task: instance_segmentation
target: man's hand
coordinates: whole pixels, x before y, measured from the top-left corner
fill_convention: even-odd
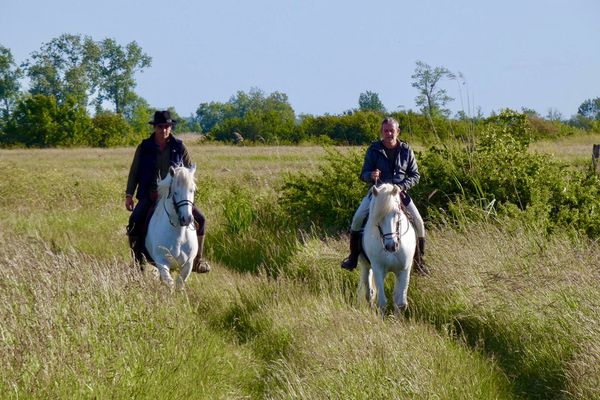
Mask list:
[[[132,196],[127,194],[125,202],[125,206],[128,211],[133,211],[134,206],[134,202]]]
[[[380,170],[377,169],[371,172],[371,178],[375,183],[380,177]]]

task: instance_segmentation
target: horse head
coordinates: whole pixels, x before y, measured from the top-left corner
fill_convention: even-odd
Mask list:
[[[373,186],[372,191],[373,196],[370,207],[370,216],[376,224],[379,230],[385,250],[389,252],[396,252],[400,246],[400,220],[401,216],[399,212],[400,208],[400,190],[397,185],[384,184],[379,187]]]
[[[189,226],[193,220],[192,209],[196,187],[194,177],[196,167],[194,163],[189,169],[185,167],[171,167],[168,175],[166,179],[169,179],[169,189],[166,201],[171,200],[173,209],[174,209],[180,226]]]

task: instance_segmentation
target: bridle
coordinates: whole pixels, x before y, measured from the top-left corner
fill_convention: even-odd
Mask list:
[[[396,229],[391,232],[387,233],[384,233],[381,227],[378,223],[377,227],[380,233],[380,238],[381,236],[382,241],[384,241],[389,238],[393,238],[392,239],[396,236],[399,242],[401,236],[400,229],[400,219],[401,221],[400,215],[399,217],[400,212],[395,212],[398,216],[396,223]]]
[[[188,199],[184,199],[177,202],[175,196],[172,191],[172,187],[173,181],[170,182],[168,195],[166,199],[172,199],[172,203],[177,215],[179,221],[181,220],[181,216],[179,212],[179,208],[189,205],[193,207],[194,203]],[[163,204],[164,209],[168,217],[170,223],[173,227],[177,227],[177,225],[173,224],[171,216],[168,211],[166,205],[166,200]],[[193,221],[190,225],[192,230],[196,228],[195,227]],[[181,224],[178,225],[181,226]]]
[[[384,248],[385,248],[385,240],[389,238],[397,238],[398,243],[400,243],[402,235],[408,232],[409,226],[407,226],[406,232],[400,232],[401,226],[401,219],[403,211],[402,207],[396,211],[397,220],[396,221],[396,227],[393,231],[388,233],[384,233],[382,229],[380,224],[376,224],[379,231],[381,240]]]

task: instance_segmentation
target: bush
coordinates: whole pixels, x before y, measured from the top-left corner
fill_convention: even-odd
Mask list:
[[[89,144],[96,147],[110,147],[132,145],[140,141],[141,139],[141,135],[135,133],[132,127],[127,122],[124,117],[120,114],[106,112],[97,115],[93,118],[94,134],[89,140]]]
[[[346,156],[334,149],[326,149],[326,163],[320,166],[318,171],[315,175],[297,174],[284,177],[279,203],[290,218],[303,228],[309,228],[313,226],[329,231],[335,231],[348,227],[361,199],[366,193],[367,185],[359,180],[363,159],[362,151],[350,151]]]
[[[42,147],[88,145],[89,136],[94,132],[92,122],[86,110],[78,105],[74,99],[68,97],[65,103],[59,105],[53,96],[35,95],[26,98],[19,102],[8,122],[1,144],[10,146],[21,145],[28,147]]]
[[[315,117],[313,116],[304,116],[299,128],[302,133],[301,136],[308,138],[318,138],[325,135],[332,139],[337,144],[363,145],[367,144],[378,138],[381,122],[383,118],[381,114],[373,112],[356,112],[351,114],[338,116],[327,115]]]
[[[500,213],[520,219],[524,222],[551,232],[557,229],[572,229],[594,238],[600,236],[600,217],[598,202],[600,195],[600,180],[592,171],[585,173],[569,171],[566,167],[554,161],[548,156],[528,153],[527,148],[530,138],[530,132],[528,122],[524,115],[508,111],[488,120],[477,147],[473,149],[448,148],[431,148],[421,159],[422,180],[415,190],[418,199],[427,201],[429,216],[439,222],[453,221],[462,224],[464,219],[473,219],[479,209],[481,217]]]

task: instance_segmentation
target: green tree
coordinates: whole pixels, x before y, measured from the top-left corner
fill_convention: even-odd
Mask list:
[[[99,48],[96,61],[93,66],[92,73],[94,83],[97,90],[97,96],[95,100],[96,108],[100,110],[104,101],[108,101],[114,105],[115,112],[119,114],[124,112],[131,104],[136,102],[138,97],[133,90],[136,86],[136,82],[134,78],[135,73],[143,70],[151,65],[152,58],[144,53],[141,48],[135,41],[131,42],[124,47],[120,45],[113,39],[107,38],[102,41],[98,44]]]
[[[91,38],[78,35],[64,34],[47,43],[43,44],[39,51],[32,53],[31,59],[24,62],[24,67],[31,82],[30,93],[34,95],[54,96],[59,104],[64,103],[68,97],[75,100],[80,106],[87,106],[89,94],[93,89],[92,75],[90,75],[91,67],[96,61],[97,46]]]
[[[110,112],[104,112],[96,115],[93,119],[94,133],[90,137],[90,145],[100,147],[108,147],[132,145],[138,142],[144,136],[135,132],[132,127],[128,124],[123,115]]]
[[[387,112],[377,93],[373,92],[367,90],[365,93],[360,93],[358,103],[360,111],[371,111],[380,113],[384,114]]]
[[[578,109],[578,114],[586,118],[597,120],[600,120],[600,97],[593,99],[588,99],[581,104]]]
[[[379,137],[379,133],[381,121],[381,115],[374,112],[366,112],[358,111],[351,114],[341,115],[303,116],[301,124],[299,128],[302,136],[319,140],[324,136],[328,137],[338,144],[343,144],[358,145],[367,144],[375,140]]]
[[[436,133],[436,128],[433,121],[436,116],[448,116],[450,111],[445,108],[446,104],[454,100],[452,97],[448,96],[446,90],[439,87],[441,80],[445,78],[452,79],[456,76],[445,67],[437,67],[433,68],[429,65],[421,61],[417,61],[415,71],[411,77],[413,80],[412,86],[417,89],[419,94],[415,99],[416,104],[429,119],[432,128]]]
[[[452,78],[453,74],[445,67],[437,67],[433,68],[427,64],[421,61],[416,61],[415,73],[410,77],[414,80],[412,86],[418,90],[419,94],[415,99],[416,105],[420,107],[423,112],[432,116],[437,114],[448,115],[449,111],[443,107],[449,102],[454,100],[452,97],[448,96],[446,90],[438,87],[443,78]]]
[[[8,119],[11,112],[20,95],[20,80],[23,76],[23,72],[15,63],[10,49],[0,45],[0,126],[0,130]]]
[[[280,141],[292,141],[297,140],[295,126],[295,113],[288,101],[287,95],[277,91],[265,96],[264,92],[257,88],[253,88],[247,93],[239,90],[226,104],[214,102],[201,104],[196,112],[195,121],[201,125],[203,132],[212,132],[217,140],[231,140],[233,131],[240,132],[245,139],[271,142]]]
[[[225,119],[233,117],[233,108],[231,104],[218,102],[212,102],[208,103],[201,103],[197,109],[194,118],[194,122],[198,123],[201,127],[202,132],[209,132],[217,125],[223,122]]]
[[[17,104],[6,127],[6,134],[3,138],[3,145],[23,145],[29,147],[47,147],[60,146],[89,145],[89,139],[93,132],[93,125],[85,107],[81,107],[75,98],[67,97],[63,104],[57,104],[56,97],[38,94],[25,98]]]

